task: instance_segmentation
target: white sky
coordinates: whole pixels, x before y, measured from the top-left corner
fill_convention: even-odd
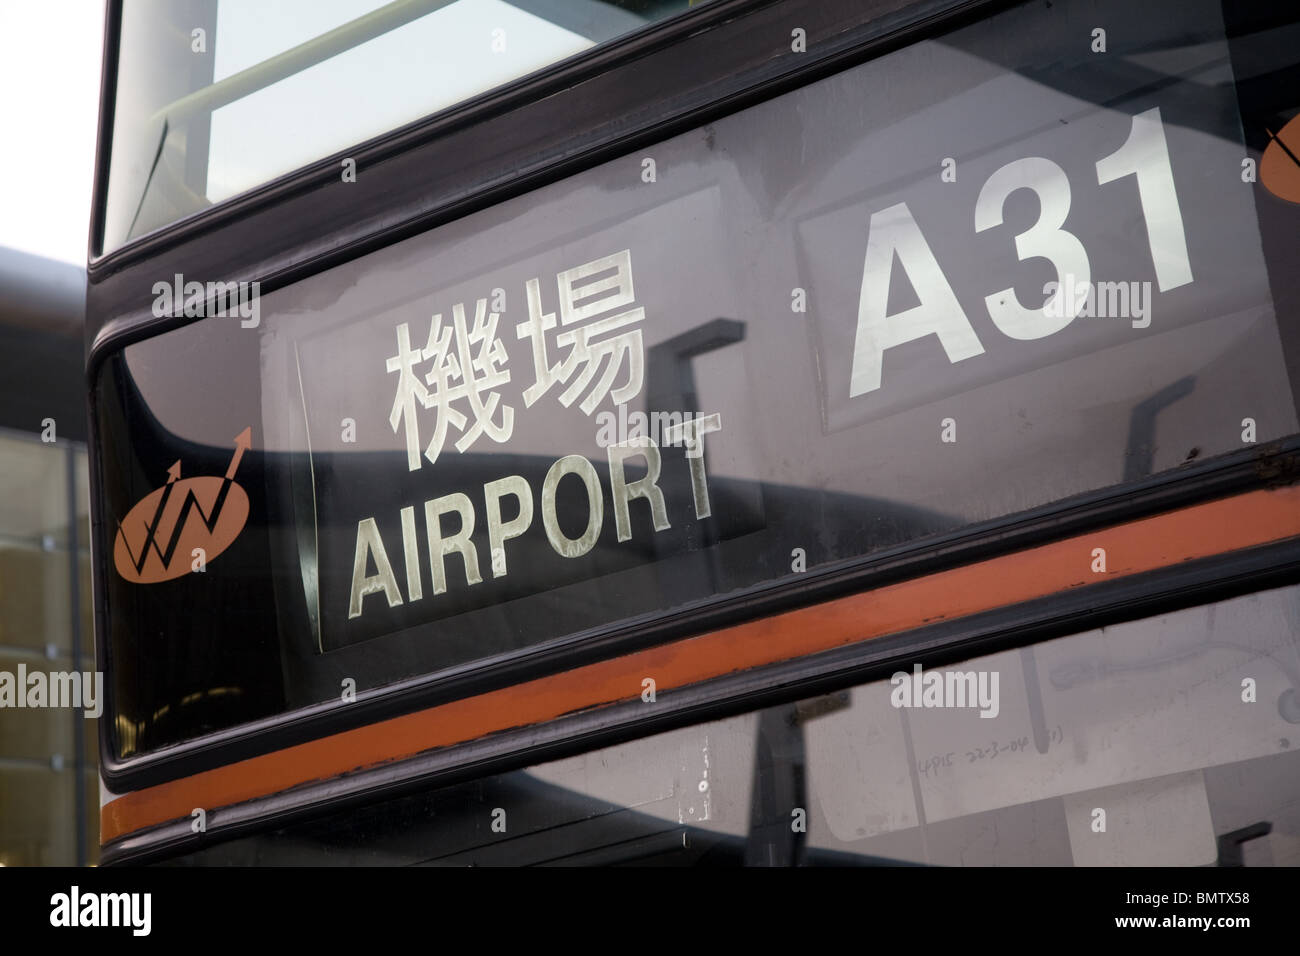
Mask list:
[[[97,123],[104,11],[102,0],[0,0],[0,245],[85,266]]]

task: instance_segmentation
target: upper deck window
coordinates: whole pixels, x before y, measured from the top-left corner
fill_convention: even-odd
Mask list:
[[[246,0],[131,0],[123,3],[103,251],[255,187],[285,173],[704,2],[699,0],[319,0],[269,4]]]

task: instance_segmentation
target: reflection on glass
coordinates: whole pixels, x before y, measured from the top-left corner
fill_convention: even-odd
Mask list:
[[[1298,424],[1287,355],[1294,324],[1274,303],[1288,301],[1293,239],[1260,227],[1275,200],[1239,180],[1244,125],[1260,83],[1234,84],[1229,37],[1217,1],[1105,2],[1116,44],[1104,59],[1071,39],[1072,4],[1028,4],[869,61],[656,144],[655,158],[672,176],[648,188],[638,153],[612,160],[266,294],[257,328],[217,315],[130,345],[104,363],[97,388],[107,553],[145,554],[147,570],[107,568],[108,619],[124,757],[285,711],[335,701],[345,677],[363,691],[467,665],[503,662],[584,633],[776,583],[1090,492],[1108,489],[1295,434]],[[150,518],[178,459],[184,482],[221,486],[239,435],[254,436],[233,477],[249,499],[248,522],[193,576],[189,547],[152,559]],[[694,460],[650,421],[689,414],[714,423]],[[1279,75],[1292,68],[1296,54],[1280,32],[1261,44]],[[175,530],[186,495],[178,491],[160,528]],[[624,452],[657,431],[656,459]],[[946,182],[934,159],[952,153],[959,172]],[[1068,291],[1053,304],[1043,288],[1059,279]],[[1228,169],[1233,189],[1201,188]],[[185,654],[172,633],[185,620]],[[1079,315],[1053,314],[1065,298]]]
[[[51,675],[94,672],[93,628],[90,615],[85,449],[16,434],[0,436],[0,672],[5,694],[28,693],[33,685],[20,686],[19,679],[42,675],[46,705],[53,701]],[[17,706],[16,698],[8,695],[0,705],[0,865],[77,865],[97,858],[98,781],[96,724],[74,708],[55,706]],[[73,517],[74,488],[79,488],[81,506]],[[74,526],[78,554],[69,551]]]
[[[123,10],[104,251],[183,216],[247,190],[287,172],[689,8],[689,0],[305,0],[272,4],[249,0],[131,0]]]
[[[1300,865],[1300,588],[1293,586],[1086,632],[921,673],[921,683],[936,674],[944,686],[996,688],[995,709],[949,690],[908,700],[898,690],[917,676],[912,664],[901,664],[897,676],[823,696],[663,734],[455,787],[394,801],[202,851],[190,862],[483,865],[869,865],[887,863],[957,866],[1207,866],[1239,860],[1247,865]],[[508,808],[508,834],[490,833],[483,823],[497,807]]]

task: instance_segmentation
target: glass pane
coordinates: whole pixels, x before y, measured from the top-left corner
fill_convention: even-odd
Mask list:
[[[5,760],[49,764],[52,759],[71,765],[76,754],[73,737],[73,716],[90,726],[91,721],[84,721],[79,712],[68,708],[16,706],[16,702],[6,693],[0,728],[0,766]],[[15,680],[20,675],[29,676],[37,672],[47,674],[51,671],[67,670],[68,664],[23,660],[7,655],[0,655],[0,672]],[[20,671],[19,664],[25,665]]]
[[[1300,857],[1300,591],[1294,586],[1082,633],[933,670],[906,666],[890,678],[836,693],[659,735],[511,773],[360,809],[204,850],[186,859],[198,863],[517,865],[521,864],[866,865],[886,862],[955,866],[1199,866],[1237,855],[1248,865],[1296,866]],[[1238,845],[1240,830],[1268,823],[1268,834]],[[493,832],[487,822],[505,812],[507,832]]]
[[[77,864],[74,785],[75,775],[69,765],[60,770],[52,769],[48,762],[33,762],[29,765],[0,758],[0,862],[7,866],[68,866]]]
[[[47,552],[28,547],[5,546],[0,540],[0,647],[30,657],[43,664],[48,660],[70,661],[72,642],[70,604],[69,559],[66,551]]]
[[[84,553],[79,556],[80,620],[80,629],[82,664],[83,668],[91,668],[95,663],[93,582],[91,574],[91,560],[89,554]]]
[[[0,537],[0,545],[16,548],[21,547],[49,550],[66,547],[68,522],[67,465],[65,446],[26,438],[0,436]]]
[[[1294,227],[1297,208],[1242,177],[1243,126],[1275,128],[1280,99],[1261,111],[1257,83],[1237,84],[1220,5],[1212,0],[1137,5],[1107,0],[1111,53],[1101,58],[1073,39],[1074,3],[1030,4],[881,58],[271,293],[226,289],[217,314],[130,347],[104,364],[99,389],[109,637],[133,747],[150,748],[290,708],[338,700],[345,679],[361,690],[569,640],[589,630],[680,608],[1269,441],[1296,433]],[[1297,60],[1286,30],[1253,35],[1251,76],[1287,75]],[[1053,314],[1053,256],[1075,316]]]
[[[84,449],[27,438],[0,437],[0,715],[0,863],[7,865],[79,865],[77,817],[92,806],[78,800],[76,781],[79,771],[84,782],[96,782],[97,745],[93,720],[85,720],[80,706],[103,707],[103,697],[83,694],[83,682],[94,688],[94,662],[89,594],[83,589],[80,606],[82,658],[77,664],[73,656],[74,629],[69,532],[68,457],[77,462],[82,504],[77,533],[82,588],[88,571],[88,523]],[[77,731],[83,734],[78,751]]]
[[[696,0],[303,0],[271,4],[248,0],[128,0],[123,9],[104,250],[314,161],[689,8]]]
[[[75,453],[74,461],[76,514],[78,525],[76,534],[78,548],[84,550],[89,549],[90,515],[90,503],[88,457],[84,448],[79,448]]]

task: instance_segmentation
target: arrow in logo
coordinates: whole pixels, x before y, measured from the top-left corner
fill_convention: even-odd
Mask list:
[[[226,480],[231,480],[234,476],[244,453],[251,445],[251,426],[246,428],[234,439],[236,449],[225,474]],[[179,460],[175,467],[179,471]]]
[[[169,568],[191,510],[196,510],[209,533],[215,530],[232,482],[245,451],[251,447],[251,425],[234,438],[235,449],[210,514],[206,513],[192,490],[188,490],[179,514],[172,527],[172,532],[165,551],[160,548],[157,542],[157,533],[175,482],[179,480],[181,463],[178,459],[168,470],[168,479],[151,521],[146,526],[146,535],[139,557],[132,552],[124,534],[123,541],[137,574],[141,574],[149,555],[150,547],[157,554],[164,568]],[[123,530],[119,521],[119,534]]]

